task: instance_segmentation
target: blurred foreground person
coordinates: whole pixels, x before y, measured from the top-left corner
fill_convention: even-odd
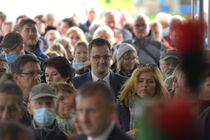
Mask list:
[[[74,140],[83,140],[96,139],[117,140],[115,139],[124,140],[132,140],[128,136],[123,133],[116,125],[115,121],[113,119],[114,112],[116,112],[114,95],[110,88],[104,84],[99,82],[88,82],[81,87],[78,92],[78,96],[76,98],[76,105],[79,122],[83,130],[84,135],[80,135],[74,138]]]
[[[31,130],[25,126],[15,121],[1,121],[0,124],[0,140],[35,140],[35,137]]]

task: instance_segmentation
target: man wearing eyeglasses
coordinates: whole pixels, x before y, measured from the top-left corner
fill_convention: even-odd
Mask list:
[[[16,83],[16,84],[20,86],[23,92],[23,98],[26,103],[28,102],[28,97],[31,90],[33,86],[39,83],[40,83],[41,70],[40,67],[39,61],[36,57],[32,55],[27,54],[25,55],[19,56],[10,66],[10,70]]]
[[[161,47],[162,49],[162,44],[154,39],[154,35],[150,29],[149,25],[150,23],[150,22],[149,18],[145,15],[139,14],[141,15],[136,16],[134,20],[133,26],[133,30],[135,37],[129,42],[136,48],[138,56],[140,62],[146,64],[154,64],[159,65],[160,53]]]
[[[27,55],[22,55],[17,58],[10,66],[10,70],[13,76],[13,78],[17,85],[20,87],[23,92],[23,100],[25,107],[28,102],[29,94],[31,91],[32,87],[40,83],[41,71],[39,62],[40,62],[34,55],[26,54]],[[27,111],[26,111],[22,119],[23,123],[27,125],[30,125],[31,121],[31,117]]]
[[[75,87],[77,89],[86,82],[91,80],[95,82],[99,81],[106,84],[112,88],[115,93],[115,97],[117,97],[121,88],[121,85],[128,79],[124,77],[114,73],[110,71],[110,61],[112,57],[111,54],[111,46],[109,42],[107,40],[99,38],[95,38],[97,39],[92,40],[89,45],[88,51],[90,59],[91,67],[91,72],[86,73],[78,77],[73,78],[73,83]]]

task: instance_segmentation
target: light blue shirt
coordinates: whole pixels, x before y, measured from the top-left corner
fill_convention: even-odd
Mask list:
[[[109,83],[110,76],[110,72],[102,79],[100,80],[104,80],[109,87],[110,85],[110,81]],[[92,80],[93,82],[97,82],[99,79],[91,70]]]

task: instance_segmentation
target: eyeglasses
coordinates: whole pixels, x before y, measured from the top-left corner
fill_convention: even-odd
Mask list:
[[[98,61],[102,58],[104,59],[102,60],[107,60],[111,58],[111,56],[109,55],[99,56],[101,55],[97,55],[95,56],[91,56],[94,60]]]
[[[129,62],[127,61],[132,61],[137,59],[139,57],[137,56],[135,57],[129,57],[127,58],[123,57],[123,60]]]
[[[157,65],[153,64],[147,64],[141,63],[137,66],[139,67],[137,68],[148,67],[152,69],[158,67]]]
[[[30,72],[24,72],[20,74],[26,75],[32,77],[36,75],[41,76],[42,74],[42,72],[40,71],[34,71]]]

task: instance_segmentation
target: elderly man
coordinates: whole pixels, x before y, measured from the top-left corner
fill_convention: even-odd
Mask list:
[[[39,40],[39,36],[37,27],[37,23],[33,20],[28,18],[25,19],[21,20],[19,24],[18,25],[18,31],[22,36],[24,40],[24,48],[25,50],[33,53],[37,56],[43,58],[41,59],[45,59],[50,58],[42,52],[41,47],[41,40]]]
[[[167,49],[161,52],[160,61],[160,68],[163,75],[163,78],[166,79],[171,75],[179,62],[180,59],[178,54],[177,50],[171,50]]]
[[[104,20],[105,24],[111,28],[114,33],[114,30],[118,30],[122,33],[123,37],[124,42],[125,41],[130,40],[132,39],[132,35],[128,30],[124,29],[119,29],[118,21],[116,13],[118,11],[111,10],[107,11],[104,15]]]
[[[81,23],[79,24],[79,28],[81,28],[82,29],[84,33],[89,32],[89,28],[91,24],[92,22],[93,24],[93,22],[96,18],[96,13],[97,15],[96,10],[96,8],[94,7],[87,7],[86,10],[87,21],[83,24]]]
[[[38,140],[67,140],[67,138],[66,136],[58,127],[56,119],[56,114],[55,112],[56,108],[56,104],[57,98],[55,89],[49,85],[45,83],[41,83],[33,87],[30,93],[28,106],[27,107],[28,111],[33,117],[32,123],[30,127]]]
[[[136,16],[134,20],[133,27],[133,31],[135,36],[134,38],[130,43],[135,46],[136,49],[138,53],[138,57],[140,62],[146,64],[154,64],[159,65],[160,53],[160,51],[162,47],[161,43],[155,40],[152,31],[151,31],[149,26],[150,22],[148,17],[144,15],[140,14],[141,15]]]
[[[115,139],[124,140],[131,140],[131,138],[130,138],[121,131],[119,129],[116,125],[113,119],[113,113],[116,112],[115,104],[114,95],[111,89],[106,85],[102,83],[98,82],[89,82],[85,84],[79,89],[78,94],[76,98],[76,106],[79,122],[83,130],[84,134],[76,137],[75,136],[74,140],[91,140],[95,139],[106,140],[117,140]]]
[[[35,56],[29,55],[27,55],[29,54],[20,56],[11,64],[10,69],[10,70],[13,75],[13,77],[17,85],[19,85],[23,92],[23,98],[26,103],[28,102],[28,97],[31,90],[33,86],[39,83],[40,83],[40,79],[41,73],[39,61]]]
[[[91,72],[86,73],[78,77],[76,77],[73,79],[73,83],[76,89],[77,88],[78,88],[86,82],[91,80],[95,82],[98,81],[104,82],[106,84],[112,88],[115,93],[115,95],[116,99],[118,95],[122,85],[127,79],[127,78],[114,73],[110,71],[111,50],[111,48],[110,44],[107,40],[99,38],[96,39],[92,40],[89,45],[89,49],[88,51],[90,59],[91,67]]]

